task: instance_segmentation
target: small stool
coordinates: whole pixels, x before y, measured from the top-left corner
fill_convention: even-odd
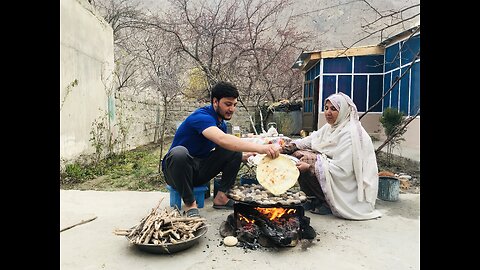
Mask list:
[[[194,187],[194,189],[193,189],[196,202],[198,206],[198,208],[203,208],[204,206],[205,192],[206,191],[208,186],[204,185],[202,186]],[[167,186],[168,191],[169,189],[170,195],[170,206],[172,207],[177,206],[178,209],[181,209],[182,199],[178,192],[172,187],[168,185]]]

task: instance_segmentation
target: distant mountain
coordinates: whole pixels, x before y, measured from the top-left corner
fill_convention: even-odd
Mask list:
[[[293,0],[293,5],[291,9],[287,10],[288,15],[292,15],[298,22],[302,29],[310,31],[314,37],[314,42],[308,46],[307,50],[317,50],[340,49],[346,46],[350,47],[356,42],[369,35],[362,30],[362,26],[372,22],[381,17],[370,6],[374,8],[384,16],[390,12],[397,11],[407,8],[420,3],[420,0],[369,0],[365,1],[359,0]],[[354,45],[359,46],[375,45],[379,43],[383,40],[404,30],[408,29],[419,23],[421,17],[417,15],[414,19],[398,25],[382,33],[378,33]],[[168,0],[140,0],[143,4],[151,9],[163,9],[170,4]],[[391,25],[399,21],[399,18],[388,17],[376,23],[371,31],[375,31],[387,25]],[[420,6],[401,14],[404,19],[420,13]],[[197,1],[191,0],[192,5]]]
[[[311,47],[318,50],[339,49],[349,46],[367,36],[369,34],[362,30],[362,25],[366,25],[381,17],[364,1],[339,0],[295,0],[297,14],[303,14],[300,19],[305,27],[317,36],[315,45]],[[383,15],[388,14],[393,11],[401,10],[420,3],[420,0],[368,0],[368,3]],[[383,37],[378,33],[355,45],[356,46],[374,45],[379,43],[383,40],[402,31],[410,28],[419,23],[420,17],[419,15],[412,20],[391,28],[383,33]],[[375,24],[372,32],[388,25],[391,25],[401,20],[389,18],[384,19]],[[403,14],[402,18],[408,18],[415,14],[420,14],[420,7],[417,7]]]

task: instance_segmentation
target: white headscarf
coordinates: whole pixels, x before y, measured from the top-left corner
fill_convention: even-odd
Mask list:
[[[315,175],[321,186],[327,201],[335,215],[354,220],[364,220],[380,217],[381,213],[374,208],[378,191],[378,169],[373,144],[368,134],[362,126],[359,120],[357,109],[351,98],[341,92],[329,96],[325,101],[329,100],[339,113],[333,125],[326,124],[303,139],[293,140],[299,149],[311,149],[319,153],[315,165]]]
[[[353,102],[350,97],[341,92],[330,95],[325,101],[329,100],[339,113],[335,123],[330,127],[334,130],[337,129],[341,129],[350,122],[356,127],[351,129],[351,133],[353,156],[353,165],[358,187],[357,194],[359,201],[364,201],[373,202],[376,200],[377,192],[372,192],[371,187],[375,186],[376,189],[378,180],[365,177],[364,170],[366,161],[363,159],[370,156],[371,149],[365,144],[364,137],[366,133],[362,127],[360,122],[356,105]]]

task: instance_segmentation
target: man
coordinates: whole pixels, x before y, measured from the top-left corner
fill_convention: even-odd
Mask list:
[[[195,111],[184,120],[178,128],[170,148],[162,161],[162,169],[167,183],[177,190],[183,201],[185,214],[189,217],[199,216],[198,207],[195,200],[193,188],[207,183],[222,171],[222,176],[217,194],[213,200],[213,208],[232,209],[233,203],[224,193],[233,186],[241,163],[255,153],[248,153],[242,154],[242,152],[254,152],[267,155],[272,158],[278,157],[281,147],[274,144],[262,145],[245,141],[235,136],[226,133],[227,128],[225,120],[230,120],[236,108],[239,92],[233,84],[226,82],[218,82],[211,90],[211,105],[200,108]]]

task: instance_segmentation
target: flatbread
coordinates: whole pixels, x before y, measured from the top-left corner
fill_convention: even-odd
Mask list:
[[[293,160],[286,155],[282,154],[277,158],[272,159],[267,156],[265,156],[259,161],[256,172],[256,177],[260,184],[266,189],[275,195],[279,195],[284,193],[296,183],[300,173]]]

